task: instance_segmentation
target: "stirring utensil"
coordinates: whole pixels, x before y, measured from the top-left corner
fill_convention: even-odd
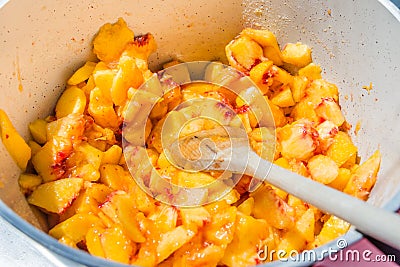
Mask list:
[[[185,170],[222,171],[241,172],[267,182],[330,214],[334,215],[350,223],[361,232],[400,250],[400,216],[394,213],[385,210],[312,180],[287,170],[259,157],[250,147],[246,134],[241,128],[224,127],[225,130],[218,129],[206,130],[181,138],[170,145],[168,153],[173,164]]]

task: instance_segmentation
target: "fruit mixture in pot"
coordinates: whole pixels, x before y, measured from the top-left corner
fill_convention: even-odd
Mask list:
[[[68,79],[66,87],[58,101],[53,115],[33,121],[29,126],[33,139],[26,144],[15,130],[4,112],[0,112],[0,126],[3,143],[24,173],[19,177],[19,184],[29,203],[47,214],[50,235],[69,246],[84,250],[93,255],[128,264],[143,266],[248,266],[279,259],[276,253],[270,257],[260,256],[262,249],[287,251],[286,257],[294,250],[299,252],[322,245],[347,232],[350,225],[337,217],[327,214],[266,182],[253,192],[247,190],[252,177],[244,175],[236,185],[222,199],[197,207],[177,207],[157,200],[145,193],[132,177],[127,165],[133,162],[140,170],[142,162],[124,157],[122,145],[124,121],[128,115],[129,103],[143,84],[154,75],[148,67],[148,56],[157,49],[155,38],[150,33],[136,37],[121,18],[115,23],[102,26],[93,41],[93,52],[97,55],[98,62],[87,62]],[[211,183],[219,177],[217,172],[187,172],[172,165],[166,156],[161,141],[161,131],[166,116],[179,104],[194,98],[210,98],[236,111],[248,134],[251,147],[260,155],[289,170],[366,201],[376,180],[381,158],[379,150],[360,164],[356,148],[347,132],[350,127],[343,116],[339,102],[339,91],[336,85],[323,79],[320,66],[313,63],[311,48],[301,43],[288,43],[281,49],[274,34],[269,31],[246,28],[226,46],[226,56],[230,66],[248,76],[257,86],[271,110],[275,126],[273,134],[270,128],[260,126],[251,110],[242,96],[232,94],[222,87],[200,83],[177,87],[165,94],[152,110],[145,126],[145,151],[155,169],[166,181],[185,187],[196,187]],[[183,135],[214,128],[214,122],[206,120],[195,120],[182,130]],[[175,114],[176,120],[188,118],[184,109]],[[273,157],[269,158],[271,135],[276,144],[273,148]],[[171,62],[166,67],[179,63]]]

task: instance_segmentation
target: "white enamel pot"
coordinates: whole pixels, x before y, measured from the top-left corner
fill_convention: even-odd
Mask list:
[[[383,157],[378,181],[368,200],[375,205],[391,210],[397,210],[400,204],[400,25],[400,12],[391,2],[384,0],[329,1],[325,0],[280,0],[195,0],[189,1],[159,0],[152,1],[138,0],[133,1],[119,0],[86,1],[76,0],[20,0],[8,2],[1,1],[0,16],[0,108],[6,111],[19,132],[28,140],[28,122],[51,113],[68,77],[87,60],[94,57],[90,46],[93,36],[103,23],[116,21],[118,17],[123,17],[136,34],[152,32],[158,44],[158,52],[151,57],[151,66],[154,70],[161,64],[173,58],[188,61],[221,59],[224,55],[224,46],[246,26],[263,27],[272,30],[277,36],[280,44],[301,41],[312,46],[314,62],[322,66],[324,78],[338,85],[341,95],[340,102],[348,122],[354,126],[359,122],[361,127],[356,136],[352,131],[354,141],[359,148],[359,155],[364,159],[379,147]],[[101,259],[63,245],[26,220],[30,211],[26,202],[17,197],[19,193],[17,182],[20,171],[0,143],[0,215],[35,242],[38,246],[46,248],[52,255],[62,256],[77,264],[92,266],[122,266],[116,263]],[[360,239],[363,235],[352,229],[343,237],[349,245]],[[309,265],[310,261],[300,262],[275,262],[270,264],[299,265]],[[337,249],[336,240],[316,250]],[[374,87],[369,93],[361,88],[371,83]]]

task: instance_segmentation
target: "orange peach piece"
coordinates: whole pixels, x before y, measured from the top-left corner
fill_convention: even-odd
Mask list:
[[[167,258],[174,252],[190,240],[196,233],[190,229],[188,229],[184,226],[181,225],[168,232],[164,233],[161,237],[161,239],[157,247],[157,259],[158,263],[162,262]]]
[[[255,218],[265,219],[268,223],[276,228],[281,229],[291,229],[294,225],[294,215],[295,217],[294,209],[287,204],[282,198],[277,195],[271,187],[267,186],[266,187],[258,189],[255,193],[251,195],[254,199],[254,207],[253,214]]]
[[[261,46],[256,42],[247,36],[241,36],[229,43],[225,48],[227,57],[230,65],[236,68],[240,71],[247,72],[254,66],[258,63],[262,61],[263,55],[263,50]]]
[[[315,109],[316,115],[326,120],[332,121],[335,125],[340,126],[344,123],[345,119],[343,115],[339,105],[335,102],[333,98],[323,98],[321,102]]]
[[[117,22],[113,24],[107,23],[100,28],[98,33],[95,37],[93,41],[93,51],[101,61],[110,62],[118,59],[121,54],[129,42],[133,41],[134,37],[134,33],[129,29],[125,21],[120,17]]]
[[[21,170],[25,171],[28,162],[31,157],[31,149],[25,141],[20,135],[15,128],[7,115],[4,111],[0,109],[0,134],[2,142],[9,153],[17,165]]]
[[[101,237],[104,232],[105,232],[105,228],[101,226],[95,225],[95,226],[89,229],[85,237],[86,245],[89,252],[91,254],[95,256],[101,257],[105,258],[105,255],[101,241]]]
[[[79,194],[83,186],[83,179],[79,178],[66,178],[64,179],[58,180],[46,183],[39,186],[37,188],[27,199],[30,204],[34,205],[43,209],[48,212],[53,213],[62,213],[66,208],[70,206],[72,202]]]
[[[251,39],[255,41],[263,47],[263,53],[265,57],[273,61],[275,65],[279,66],[283,64],[282,58],[282,54],[277,41],[276,37],[271,31],[265,30],[260,30],[248,28],[245,28],[241,33],[242,36],[247,36],[251,38]]]
[[[332,144],[331,144],[326,152],[326,155],[335,161],[338,166],[340,167],[349,159],[357,153],[357,148],[353,143],[350,137],[347,133],[340,131],[334,136],[333,140]]]
[[[373,155],[357,168],[353,171],[345,188],[344,187],[344,192],[348,194],[352,195],[363,200],[367,199],[370,192],[375,183],[377,178],[377,174],[379,170],[381,161],[381,155],[378,149]]]
[[[318,132],[313,128],[311,122],[307,120],[303,119],[287,125],[278,130],[277,135],[277,139],[280,144],[281,148],[281,155],[287,158],[290,159],[306,160],[312,156],[316,148],[316,140],[318,136]]]
[[[77,85],[89,79],[90,75],[92,74],[94,69],[97,63],[88,61],[81,67],[77,70],[75,72],[68,80],[67,83],[69,85]]]
[[[221,263],[225,264],[228,266],[246,266],[255,265],[258,263],[257,252],[257,247],[260,243],[260,240],[265,240],[269,235],[269,226],[267,222],[263,219],[255,219],[254,217],[243,214],[238,212],[236,219],[236,228],[232,242],[227,246],[224,256],[221,260]],[[255,229],[259,229],[256,232]]]
[[[328,156],[320,155],[316,155],[309,160],[307,166],[312,178],[312,179],[324,184],[327,184],[333,181],[337,178],[339,172],[339,168],[335,162],[330,158]]]
[[[75,244],[83,240],[87,233],[90,228],[97,224],[101,224],[100,219],[96,216],[92,214],[86,214],[77,214],[58,224],[51,229],[50,228],[49,234],[54,237],[58,239],[64,237],[66,237],[73,241]]]
[[[104,250],[105,258],[123,263],[128,264],[136,249],[136,245],[125,235],[123,230],[119,225],[115,225],[106,229],[102,234],[100,238],[103,249]]]
[[[306,45],[299,42],[295,43],[290,43],[286,44],[282,52],[283,61],[294,65],[298,67],[303,67],[307,65],[312,62],[311,49]]]
[[[29,124],[29,129],[33,138],[38,144],[43,145],[47,140],[47,122],[43,119],[37,119]]]

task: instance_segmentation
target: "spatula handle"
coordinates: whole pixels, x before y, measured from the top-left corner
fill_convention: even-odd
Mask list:
[[[352,224],[360,231],[395,248],[400,249],[400,216],[396,214],[380,208],[339,191],[285,169],[265,160],[260,159],[255,153],[250,153],[252,154],[248,163],[246,172],[250,173],[255,177],[264,180],[328,213],[336,216]]]

